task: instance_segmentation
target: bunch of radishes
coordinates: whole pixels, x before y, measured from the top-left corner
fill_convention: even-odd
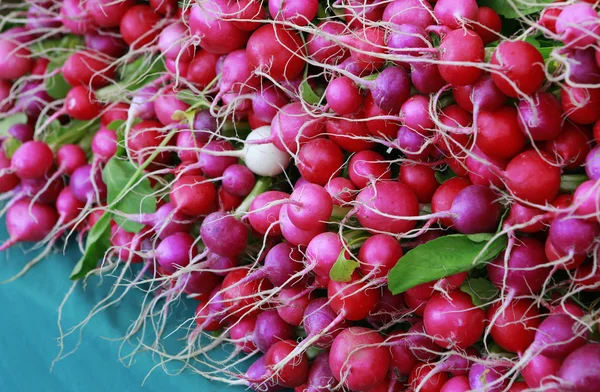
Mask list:
[[[207,378],[268,392],[290,387],[300,391],[551,391],[592,392],[600,387],[599,301],[600,283],[600,19],[595,1],[567,3],[477,2],[473,0],[199,0],[195,2],[168,0],[31,0],[3,7],[0,41],[0,199],[10,238],[0,246],[2,251],[22,241],[46,247],[15,279],[41,260],[61,238],[77,240],[83,253],[70,278],[116,273],[115,287],[71,333],[137,287],[149,293],[125,339],[157,354],[162,362],[180,362]],[[170,309],[185,297],[197,302],[195,314],[180,324],[190,332],[180,353],[165,350]],[[229,354],[225,359],[213,353],[224,347]]]

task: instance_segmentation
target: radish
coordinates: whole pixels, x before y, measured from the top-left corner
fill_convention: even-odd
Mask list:
[[[566,216],[558,216],[550,225],[549,238],[555,250],[562,254],[582,255],[587,253],[594,245],[600,233],[600,227],[597,222],[591,222],[581,219],[574,218]]]
[[[16,174],[9,171],[5,171],[5,169],[10,169],[11,164],[11,160],[8,158],[3,150],[0,150],[0,194],[10,191],[19,185],[19,178]]]
[[[403,253],[402,249],[398,241],[391,236],[384,234],[377,234],[367,239],[361,246],[358,256],[360,263],[360,269],[363,274],[374,279],[386,277],[390,271],[402,257]]]
[[[434,14],[440,23],[440,24],[448,27],[451,29],[460,29],[465,25],[472,21],[477,21],[479,12],[478,6],[474,0],[472,0],[461,2],[453,0],[439,0],[435,3]]]
[[[1,79],[6,80],[13,80],[18,79],[24,76],[32,70],[34,63],[29,50],[25,47],[12,40],[0,36],[0,75],[2,75]]]
[[[471,185],[458,192],[455,196],[450,209],[453,226],[459,231],[466,234],[471,234],[494,231],[497,226],[500,216],[501,211],[498,202],[496,201],[497,197],[489,188],[481,185]]]
[[[346,115],[355,113],[362,107],[363,98],[358,87],[349,77],[341,76],[332,80],[328,85],[326,92],[327,103],[332,110],[339,115]]]
[[[414,190],[415,195],[420,203],[430,203],[435,192],[439,185],[435,177],[435,172],[430,166],[416,164],[414,165],[404,163],[400,168],[399,179],[400,181]]]
[[[243,317],[235,322],[229,329],[230,336],[235,342],[236,347],[241,351],[245,353],[250,353],[255,352],[257,348],[253,341],[253,334],[256,322],[256,316],[251,315]],[[217,298],[216,304],[222,303],[222,299]],[[264,375],[264,372],[259,375]],[[222,307],[225,311],[226,308]],[[223,295],[219,295],[220,298]]]
[[[534,150],[527,150],[513,158],[506,167],[505,175],[507,188],[517,197],[535,204],[543,204],[553,199],[558,193],[560,186],[560,180],[561,172],[560,168],[551,165],[547,162],[548,158],[543,152],[539,153]]]
[[[446,181],[437,188],[434,193],[431,200],[431,207],[433,213],[445,212],[450,210],[453,202],[459,192],[472,184],[468,179],[461,177],[456,177]],[[439,219],[440,223],[446,227],[450,227],[453,225],[451,217],[444,217]]]
[[[532,300],[525,299],[511,301],[507,308],[501,310],[502,304],[498,302],[493,304],[488,308],[486,319],[495,321],[490,326],[490,334],[494,341],[496,343],[504,349],[510,352],[523,353],[534,340],[537,328],[541,322],[540,313],[536,308]]]
[[[234,22],[223,19],[227,12],[227,6],[225,1],[216,1],[193,5],[189,13],[189,25],[192,36],[201,37],[200,44],[201,48],[211,53],[220,54],[226,54],[243,47],[248,40],[248,32],[241,30],[232,23]],[[228,37],[224,41],[223,37]]]
[[[159,33],[157,26],[160,21],[160,15],[155,12],[152,8],[146,5],[134,5],[127,9],[120,22],[120,31],[124,41],[132,48],[137,49],[141,48],[149,44],[155,40]]]
[[[479,363],[474,363],[471,367],[468,377],[471,390],[484,390],[487,392],[500,392],[504,390],[507,384],[506,380],[501,380],[502,376],[507,371],[507,364],[502,364],[495,366],[489,366]]]
[[[329,232],[325,232],[315,235],[308,243],[305,254],[305,264],[307,269],[312,270],[316,274],[325,277],[329,277],[331,269],[342,251],[345,245],[342,238],[336,233]],[[349,258],[352,257],[346,252],[343,253]]]
[[[329,303],[331,307],[338,315],[338,319],[334,320],[331,325],[336,325],[341,318],[348,320],[356,321],[366,318],[380,299],[381,295],[379,290],[367,287],[366,282],[361,281],[361,277],[356,271],[351,275],[351,280],[347,282],[336,282],[330,279],[327,289],[327,293],[330,300]]]
[[[20,146],[15,152],[11,160],[11,166],[17,176],[22,179],[31,179],[42,178],[52,167],[54,159],[54,155],[51,149],[44,142],[38,141],[29,141]]]
[[[562,314],[551,314],[541,322],[536,332],[534,341],[528,349],[531,352],[538,352],[543,355],[553,359],[561,360],[568,356],[572,352],[586,344],[587,330],[578,321],[573,319],[570,315]]]
[[[516,108],[506,106],[498,110],[492,111],[484,110],[480,111],[477,119],[477,130],[476,145],[488,156],[499,159],[507,160],[512,158],[522,151],[526,143],[526,139],[523,134],[528,135],[525,130],[521,134],[519,115]]]
[[[253,340],[259,350],[266,353],[275,343],[284,340],[289,340],[294,338],[294,330],[292,326],[284,321],[278,314],[276,310],[266,310],[257,315]]]
[[[320,185],[325,185],[331,178],[336,177],[345,160],[341,149],[334,143],[328,139],[318,138],[309,141],[302,146],[299,151],[297,157],[297,166],[303,178],[312,183]]]
[[[448,374],[443,372],[433,374],[432,376],[428,376],[435,371],[435,366],[428,364],[420,364],[413,368],[409,377],[408,384],[415,390],[419,388],[424,391],[430,391],[439,390],[448,380]]]
[[[529,95],[536,91],[541,85],[545,76],[543,67],[544,61],[542,55],[534,46],[527,42],[521,41],[504,41],[495,49],[490,63],[502,67],[502,70],[492,72],[492,78],[495,84],[502,92],[510,97],[517,98],[521,95]]]
[[[364,150],[353,155],[348,164],[348,175],[353,184],[358,188],[364,188],[370,183],[379,180],[391,180],[391,172],[388,164],[382,155],[370,150]]]
[[[318,5],[318,0],[293,1],[275,0],[269,0],[268,5],[269,12],[273,19],[286,21],[299,26],[305,26],[309,24],[312,19],[314,19],[317,14],[319,3]]]
[[[357,152],[366,150],[374,147],[375,143],[374,141],[369,140],[369,131],[363,118],[364,114],[360,112],[353,116],[348,116],[337,119],[331,118],[327,121],[326,128],[329,139],[332,141],[345,151],[352,152]]]
[[[5,250],[19,242],[38,242],[43,240],[54,229],[59,217],[56,210],[53,207],[37,203],[32,203],[26,199],[22,199],[13,203],[9,208],[6,217],[6,224],[10,238],[0,246],[0,251]]]
[[[405,185],[400,182],[394,181],[377,181],[364,189],[359,193],[356,199],[357,209],[356,213],[359,221],[364,228],[374,231],[382,231],[394,234],[402,234],[407,232],[414,228],[416,224],[415,218],[418,214],[418,201],[414,193]]]
[[[596,343],[590,343],[577,349],[567,356],[564,361],[558,372],[558,377],[563,380],[560,383],[562,387],[571,390],[575,390],[583,392],[589,392],[593,391],[600,381],[598,369],[600,368],[600,345]]]
[[[438,65],[438,69],[442,78],[447,82],[456,86],[464,86],[472,84],[481,76],[483,71],[477,67],[452,64],[445,64],[445,62],[462,62],[475,63],[482,62],[484,58],[484,47],[483,42],[478,35],[468,30],[454,30],[445,36],[440,46],[440,62]],[[443,4],[449,2],[457,2],[453,0],[439,0],[436,4],[436,9]],[[471,1],[477,11],[477,7],[474,0]],[[451,9],[456,13],[456,7]]]
[[[577,124],[591,124],[600,119],[600,115],[595,109],[600,102],[600,88],[584,88],[564,86],[561,93],[561,98],[562,108],[567,118]]]
[[[384,340],[377,332],[363,327],[351,327],[344,330],[334,339],[329,356],[329,365],[335,379],[342,382],[345,387],[354,390],[364,390],[377,385],[385,379],[391,362],[391,358],[388,350],[382,346]]]
[[[542,148],[550,155],[555,157],[557,162],[566,170],[574,170],[580,167],[585,161],[590,151],[590,136],[588,131],[584,128],[568,122],[563,125],[561,132],[552,140],[545,142]],[[590,165],[586,165],[587,170]]]
[[[264,381],[265,376],[267,372],[265,365],[265,356],[261,356],[249,367],[244,376],[249,380],[249,387],[257,391],[268,392],[273,392],[280,391],[281,387],[277,385],[274,380],[270,380]]]
[[[281,229],[279,224],[277,224],[283,204],[280,201],[288,199],[290,195],[284,192],[276,191],[267,191],[257,196],[250,204],[249,213],[245,216],[254,230],[260,234],[272,236],[277,236],[281,235]]]
[[[283,340],[272,345],[267,352],[265,356],[265,365],[267,369],[267,375],[272,371],[275,380],[278,385],[288,388],[293,388],[303,384],[308,378],[309,366],[309,362],[306,354],[300,354],[295,356],[290,360],[278,371],[274,372],[273,367],[288,357],[297,345],[293,340]]]
[[[203,50],[197,50],[193,59],[189,65],[186,79],[200,88],[206,88],[216,77],[216,65],[220,55]]]
[[[284,238],[289,242],[297,246],[307,246],[311,241],[315,237],[326,230],[327,224],[323,222],[319,224],[315,224],[312,228],[307,230],[301,229],[296,226],[290,221],[287,210],[288,205],[284,205],[280,211],[279,217],[281,232]]]
[[[337,335],[352,324],[348,321],[344,320],[338,323],[336,321],[337,315],[329,305],[327,298],[318,298],[311,301],[306,307],[303,314],[303,325],[307,333],[307,339],[316,336],[320,337],[312,344],[318,348],[325,349],[330,347]],[[321,332],[328,328],[330,329],[325,333]]]
[[[119,26],[121,20],[128,9],[136,3],[132,0],[121,0],[116,2],[109,0],[97,0],[99,1],[90,2],[87,8],[90,13],[93,20],[99,27],[114,27]]]
[[[545,92],[539,92],[532,97],[535,105],[533,108],[527,100],[521,100],[519,104],[519,126],[525,135],[531,137],[534,141],[547,140],[552,140],[556,138],[560,132],[562,123],[561,112],[561,107],[559,102],[552,94]]]
[[[600,66],[596,63],[595,56],[596,51],[592,48],[580,50],[575,50],[567,56],[566,61],[569,68],[567,74],[567,81],[571,83],[590,84],[596,84],[600,83]]]
[[[278,305],[276,310],[281,318],[286,322],[294,326],[299,326],[303,324],[304,314],[309,305],[313,299],[313,295],[302,288],[302,285],[298,285],[298,288],[294,287],[287,289],[282,289],[279,294],[277,300]]]
[[[221,212],[214,212],[207,216],[202,223],[200,230],[200,234],[203,241],[206,246],[211,252],[228,257],[235,257],[241,254],[246,249],[248,238],[248,233],[243,224],[232,216]]]
[[[427,302],[423,319],[426,333],[434,337],[436,344],[447,348],[451,347],[466,348],[470,346],[478,340],[483,335],[485,314],[483,310],[474,307],[473,303],[470,296],[460,291],[454,291],[446,295],[436,294]],[[463,328],[464,325],[469,325],[469,328]]]
[[[532,388],[536,388],[549,383],[551,377],[556,376],[561,366],[562,362],[539,354],[530,359],[526,366],[523,369],[521,373],[528,386]]]
[[[325,184],[324,188],[330,195],[332,199],[334,206],[344,206],[350,203],[354,199],[356,188],[354,184],[349,180],[343,177],[336,177],[333,178]]]
[[[478,12],[477,24],[473,23],[473,29],[481,38],[485,45],[500,39],[500,33],[502,29],[502,20],[496,11],[490,7],[480,6]]]
[[[304,68],[303,51],[303,43],[298,33],[273,24],[265,25],[254,31],[248,41],[246,49],[248,60],[251,66],[260,71],[266,73],[272,78],[277,81],[292,80],[300,74]]]
[[[394,0],[386,6],[382,18],[383,22],[392,23],[396,25],[407,24],[413,24],[422,28],[435,24],[432,13],[432,6],[427,2],[422,2],[418,0]]]
[[[214,184],[208,181],[202,176],[186,176],[181,178],[174,183],[170,194],[171,202],[175,207],[175,211],[194,217],[210,213],[215,206],[216,198],[216,190]]]
[[[327,222],[332,213],[333,203],[330,196],[324,188],[318,185],[308,183],[294,190],[290,197],[291,202],[287,207],[287,214],[292,224],[301,229],[308,230],[321,226],[322,222]]]
[[[265,279],[257,280],[252,280],[248,282],[239,284],[249,274],[250,270],[246,268],[232,270],[225,277],[222,284],[222,293],[224,304],[228,314],[235,318],[247,317],[259,313],[260,309],[254,308],[255,303],[259,301],[258,294],[272,287],[269,281]]]
[[[164,28],[160,33],[157,44],[159,49],[167,59],[175,60],[179,62],[189,63],[194,57],[193,48],[190,44],[189,32],[187,26],[180,22],[175,22]]]
[[[100,53],[109,57],[116,58],[120,57],[127,52],[127,45],[119,35],[112,31],[107,31],[99,30],[96,32],[91,32],[85,35],[85,45],[89,50]]]
[[[307,41],[307,51],[309,56],[318,63],[332,65],[340,63],[349,56],[349,51],[327,37],[320,34],[309,34]],[[346,25],[338,21],[332,20],[327,20],[317,24],[318,29],[324,33],[335,37],[342,34],[346,30]]]
[[[98,28],[97,27],[93,19],[91,14],[87,8],[86,3],[80,0],[66,0],[62,2],[60,10],[60,19],[63,25],[69,32],[79,35],[83,35]]]
[[[594,44],[600,34],[600,25],[598,22],[598,15],[593,6],[584,2],[569,5],[565,7],[557,18],[556,23],[556,32],[559,36],[559,39],[564,42],[567,47],[578,49],[582,49]]]
[[[333,375],[329,365],[329,351],[320,352],[311,364],[308,377],[308,387],[311,392],[327,392],[333,389],[337,383]]]

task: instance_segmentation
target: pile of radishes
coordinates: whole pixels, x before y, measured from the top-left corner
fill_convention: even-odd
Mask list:
[[[123,338],[137,345],[136,351],[153,351],[162,364],[175,361],[207,378],[256,390],[391,392],[534,391],[594,392],[600,389],[600,143],[600,22],[598,1],[537,3],[460,0],[205,0],[29,0],[1,6],[0,41],[0,204],[10,237],[0,245],[2,251],[25,241],[44,248],[12,281],[68,241],[77,242],[83,254],[70,277],[75,280],[94,275],[116,275],[114,288],[69,335],[136,288],[147,292],[138,317]],[[184,300],[198,308],[178,324],[189,332],[180,352],[167,352],[163,343],[173,333],[167,326],[172,308]]]

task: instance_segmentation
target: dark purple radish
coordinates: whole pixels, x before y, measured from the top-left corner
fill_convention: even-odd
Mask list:
[[[388,37],[388,47],[391,54],[410,56],[417,56],[420,54],[416,51],[411,51],[411,49],[431,48],[431,44],[429,36],[423,27],[409,22],[398,25],[393,25],[392,31]],[[395,61],[396,64],[403,67],[407,65],[402,61]],[[412,65],[420,64],[416,62],[411,64]]]
[[[65,185],[63,178],[54,176],[51,181],[47,175],[46,177],[35,179],[25,179],[21,180],[22,194],[28,197],[35,198],[33,201],[39,202],[43,204],[53,204],[64,187]]]
[[[92,165],[88,164],[76,169],[71,176],[70,181],[70,186],[76,198],[81,201],[89,203],[95,200],[102,201],[106,198],[107,190],[106,186],[102,179],[101,173],[98,169],[94,174],[92,171]]]
[[[523,237],[518,237],[514,244],[510,249],[510,253],[506,261],[506,252],[501,253],[497,258],[487,265],[487,268],[491,282],[499,289],[505,291],[509,297],[505,299],[508,303],[513,296],[536,294],[542,287],[544,283],[548,278],[552,269],[550,266],[541,266],[548,263],[543,244],[533,238]]]
[[[417,360],[428,362],[436,358],[440,353],[440,347],[435,342],[427,333],[424,325],[422,321],[413,324],[408,330],[406,339],[410,350]]]
[[[380,109],[389,112],[399,112],[405,101],[409,98],[411,86],[410,78],[407,72],[400,67],[388,67],[381,72],[373,82],[369,83],[369,87],[371,91],[373,100]]]
[[[329,366],[329,351],[320,352],[313,361],[310,368],[308,378],[308,387],[305,391],[314,392],[328,392],[334,390],[334,387],[338,384],[333,375]]]
[[[281,287],[290,287],[304,284],[305,280],[303,276],[297,276],[295,280],[289,281],[293,276],[299,274],[303,269],[303,256],[297,247],[293,246],[289,243],[285,242],[281,242],[270,249],[265,257],[264,266],[251,273],[239,282],[247,282],[267,278],[274,286]]]
[[[304,312],[304,316],[303,325],[307,333],[307,339],[318,336],[318,340],[314,342],[314,346],[322,349],[330,347],[336,336],[344,329],[352,325],[347,321],[343,320],[336,325],[332,326],[326,333],[322,334],[322,331],[333,323],[337,317],[336,313],[330,307],[326,298],[319,298],[312,301],[306,308]]]
[[[597,222],[592,222],[572,217],[564,216],[559,216],[551,222],[549,233],[549,240],[555,249],[560,254],[582,255],[587,253],[594,245],[600,235],[600,227]]]
[[[194,118],[193,127],[194,133],[198,141],[202,143],[207,143],[210,139],[217,131],[217,122],[215,118],[211,115],[209,109],[197,111]]]
[[[428,142],[428,138],[420,133],[402,125],[398,131],[397,138],[397,144],[401,151],[410,159],[422,161],[427,159],[431,153],[432,149],[432,144]]]
[[[497,201],[498,197],[490,188],[480,185],[471,185],[460,191],[455,197],[450,210],[452,217],[453,226],[462,233],[467,234],[472,234],[490,232],[494,232],[497,227],[500,218],[501,208]]]
[[[28,124],[15,124],[9,128],[8,133],[23,143],[33,140],[34,136],[34,127]]]
[[[562,111],[560,101],[549,92],[538,92],[533,97],[529,97],[534,101],[534,107],[526,100],[519,101],[519,118],[518,116],[519,125],[523,133],[535,141],[552,140],[556,138],[562,129]]]
[[[185,274],[179,278],[181,282],[185,282],[181,285],[181,290],[196,300],[202,302],[209,300],[209,296],[218,292],[214,290],[220,283],[222,279],[217,275],[211,272],[203,271],[192,271]],[[215,300],[213,304],[208,303],[212,306],[212,310],[222,304]]]
[[[156,118],[155,104],[154,101],[158,95],[158,89],[151,85],[146,85],[134,93],[128,115],[134,118],[138,117],[144,120],[152,120]]]
[[[152,226],[159,238],[164,239],[173,234],[181,232],[189,232],[193,224],[193,219],[175,210],[174,206],[170,203],[165,203],[152,214],[148,214],[141,219],[141,223]]]
[[[569,67],[566,76],[568,81],[572,83],[585,84],[596,84],[600,83],[600,65],[595,61],[596,51],[593,47],[587,49],[579,50],[575,50],[567,54],[566,61]]]
[[[422,62],[415,62],[411,64],[411,74],[410,74],[412,83],[419,92],[425,94],[430,94],[439,91],[447,82],[442,78],[437,64],[430,64]]]
[[[45,142],[38,141],[29,141],[20,146],[15,152],[11,159],[11,166],[17,176],[22,179],[33,179],[42,178],[52,167],[54,160],[54,155],[52,151]]]
[[[287,207],[287,213],[290,220],[296,227],[305,230],[309,230],[321,227],[323,222],[329,221],[333,207],[333,203],[330,195],[324,188],[316,184],[306,184],[294,190],[290,197],[290,203]]]
[[[191,260],[197,253],[194,237],[187,233],[178,232],[180,233],[175,233],[163,239],[154,251],[154,256],[165,272],[170,274],[175,272],[179,269],[188,265]]]
[[[279,315],[276,310],[266,310],[257,315],[254,333],[254,342],[259,350],[266,353],[272,345],[281,340],[293,339],[295,334],[294,327],[283,320]]]
[[[279,223],[280,211],[284,205],[283,203],[288,199],[290,195],[284,192],[276,191],[267,191],[257,196],[252,202],[248,213],[246,217],[254,230],[261,234],[267,234],[270,236],[277,236],[281,235],[281,229]]]
[[[59,217],[57,212],[53,207],[37,203],[32,204],[30,200],[26,199],[22,199],[17,201],[9,207],[6,217],[6,225],[9,235],[9,239],[0,246],[0,251],[5,250],[19,242],[37,242],[41,241],[49,234],[50,234],[58,221]]]
[[[585,345],[588,334],[588,327],[584,325],[578,320],[567,314],[551,314],[541,322],[536,332],[534,341],[530,346],[527,351],[535,355],[540,354],[553,359],[561,360],[577,349]]]
[[[245,226],[231,215],[228,215],[222,212],[214,212],[207,216],[204,220],[201,227],[200,232],[202,240],[208,249],[212,252],[223,256],[234,257],[238,256],[245,250],[248,239],[248,232]]]

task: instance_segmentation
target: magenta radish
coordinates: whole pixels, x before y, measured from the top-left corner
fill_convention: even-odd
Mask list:
[[[494,111],[483,110],[479,112],[477,119],[477,133],[475,142],[478,148],[489,157],[504,160],[511,159],[524,149],[528,135],[526,130],[521,131],[519,118],[519,114],[515,108],[506,106]]]
[[[146,5],[137,4],[127,10],[121,19],[120,24],[120,31],[124,40],[131,48],[138,49],[147,45],[154,41],[158,35],[159,31],[156,26],[161,19],[161,16],[155,12],[152,8]]]
[[[227,13],[225,2],[212,2],[201,5],[193,5],[189,13],[189,25],[192,36],[202,37],[200,45],[206,51],[217,54],[226,54],[243,47],[248,40],[248,32],[239,29],[230,21],[224,20],[223,16]],[[222,37],[227,37],[226,41]]]
[[[488,156],[476,146],[475,146],[467,158],[465,163],[468,170],[468,174],[469,178],[473,184],[486,186],[493,185],[502,189],[504,186],[501,175],[502,169],[506,168],[507,164],[505,160],[494,158]]]
[[[344,206],[349,203],[354,199],[356,188],[354,184],[349,180],[343,177],[336,177],[328,181],[324,188],[330,195],[333,202],[334,206]]]
[[[547,92],[539,92],[532,97],[535,106],[533,108],[527,100],[521,100],[519,104],[519,125],[524,134],[535,141],[550,140],[555,139],[561,131],[562,127],[562,115],[560,102],[551,94]]]
[[[292,325],[286,323],[278,314],[276,310],[266,310],[257,315],[254,333],[254,342],[259,350],[266,353],[272,345],[273,346],[277,341],[292,339],[294,338],[294,329]]]
[[[350,322],[343,320],[337,323],[337,315],[330,307],[326,298],[318,298],[311,301],[306,307],[303,314],[303,325],[307,333],[307,339],[315,336],[319,336],[318,340],[313,343],[314,346],[323,349],[330,347],[334,339],[341,331],[350,326]],[[321,332],[335,322],[336,324],[325,333]]]
[[[413,130],[403,125],[398,131],[397,138],[397,143],[399,148],[408,158],[421,161],[427,159],[431,153],[432,149],[432,144],[429,143],[429,138],[416,131]]]
[[[111,64],[110,60],[92,51],[80,51],[73,54],[68,58],[62,68],[62,71],[65,79],[72,87],[81,86],[95,88],[106,86],[114,79],[116,70]]]
[[[394,238],[388,235],[382,234],[377,234],[367,239],[361,246],[358,256],[360,263],[360,270],[364,275],[369,276],[373,279],[386,277],[389,271],[393,268],[403,255],[402,249],[398,241]]]
[[[423,135],[428,135],[429,130],[433,129],[434,125],[429,112],[429,98],[422,95],[413,95],[403,104],[400,112],[400,116],[403,120],[405,126]]]
[[[583,49],[595,43],[600,32],[600,25],[598,22],[598,15],[593,6],[585,2],[577,2],[579,3],[567,5],[558,16],[556,22],[556,32],[559,36],[559,39],[568,47],[578,49]]]
[[[579,168],[585,161],[591,149],[590,144],[590,135],[585,128],[569,123],[565,123],[561,131],[556,138],[543,144],[543,150],[555,157],[557,162],[566,170],[573,170]],[[590,165],[586,165],[587,170]]]
[[[592,48],[580,50],[575,50],[568,54],[566,61],[569,68],[567,72],[567,81],[571,84],[575,83],[584,84],[596,84],[600,83],[600,68],[595,59],[596,50]]]
[[[294,245],[299,246],[307,246],[311,241],[314,238],[319,234],[325,231],[327,227],[327,223],[321,223],[320,225],[316,225],[312,228],[307,230],[301,229],[296,226],[290,221],[287,210],[288,205],[285,205],[281,208],[279,216],[281,232],[285,239]]]
[[[6,217],[6,224],[9,236],[9,239],[0,246],[0,250],[5,250],[19,242],[38,242],[43,240],[54,229],[59,217],[56,210],[50,206],[37,203],[32,203],[27,199],[22,199],[13,203],[9,208]]]
[[[304,68],[303,51],[303,43],[298,33],[280,26],[272,24],[268,24],[261,27],[252,33],[248,41],[246,49],[249,62],[251,66],[260,71],[266,73],[276,81],[292,80],[300,74]]]
[[[299,274],[303,269],[303,256],[297,247],[293,246],[289,243],[285,242],[281,242],[269,250],[265,258],[263,266],[247,276],[242,282],[246,282],[252,280],[267,278],[275,287],[293,287],[305,285],[306,281]],[[293,281],[289,281],[292,277],[296,277]]]
[[[336,233],[328,232],[317,234],[311,239],[306,248],[305,257],[306,268],[312,270],[318,275],[325,277],[329,277],[330,272],[338,257],[344,248],[341,237]],[[345,255],[349,258],[352,257],[345,251]]]
[[[4,37],[0,37],[0,73],[5,80],[13,80],[18,79],[24,76],[32,70],[34,63],[29,50],[16,42]]]
[[[261,356],[249,367],[245,374],[245,377],[250,380],[249,383],[249,387],[257,391],[268,392],[273,392],[280,391],[281,387],[277,385],[275,381],[273,380],[264,381],[267,371],[265,364],[265,356]]]
[[[308,387],[311,392],[327,392],[333,389],[337,383],[331,371],[329,364],[329,351],[320,352],[313,361],[310,368],[308,378]]]
[[[536,388],[551,382],[551,377],[556,376],[563,363],[559,360],[550,358],[540,354],[530,359],[526,366],[522,369],[521,373],[525,381],[530,388]]]
[[[0,193],[8,192],[15,188],[19,183],[19,177],[14,173],[8,172],[4,172],[5,168],[10,170],[11,165],[11,161],[5,154],[4,150],[0,150]]]
[[[268,5],[269,12],[273,19],[286,21],[299,26],[305,26],[309,24],[312,19],[314,19],[317,14],[319,3],[318,5],[318,0],[309,0],[297,2],[292,1],[292,2],[281,0],[269,0]]]
[[[327,103],[332,110],[339,115],[344,115],[356,113],[361,108],[363,99],[358,86],[349,78],[344,76],[340,76],[332,80],[328,85],[326,92]]]
[[[195,239],[190,234],[182,232],[175,233],[163,239],[154,251],[154,257],[166,273],[174,273],[180,268],[187,266],[192,258],[196,255]]]
[[[266,139],[283,151],[289,151],[295,154],[303,144],[323,133],[324,133],[324,124],[323,120],[306,111],[301,102],[294,102],[286,105],[274,116],[271,125],[271,135]]]
[[[327,20],[318,24],[317,26],[324,34],[315,35],[311,34],[308,36],[307,43],[307,51],[309,56],[314,60],[323,64],[334,65],[339,63],[346,59],[349,55],[348,50],[327,37],[327,35],[335,37],[342,34],[346,28],[346,25],[338,21],[332,20]]]
[[[425,329],[424,323],[422,321],[418,321],[411,326],[405,336],[405,344],[416,360],[421,361],[429,362],[438,357],[440,349],[431,336],[429,336]]]
[[[388,324],[393,321],[396,317],[401,316],[406,312],[406,306],[403,294],[393,295],[387,287],[381,287],[381,299],[372,310],[367,320],[372,326],[379,327]]]
[[[586,327],[569,315],[563,314],[551,314],[541,322],[536,332],[535,340],[527,350],[533,353],[538,353],[550,358],[561,360],[577,349],[585,345],[588,332]]]
[[[481,110],[488,110],[493,111],[502,108],[507,98],[505,94],[501,92],[489,75],[484,75],[472,85],[466,86],[455,86],[453,89],[453,96],[459,106],[463,109],[477,114]]]
[[[410,83],[408,73],[403,69],[399,67],[388,67],[379,73],[375,81],[369,85],[373,99],[377,106],[384,111],[393,112],[398,112],[410,95]]]
[[[387,341],[390,345],[389,348],[391,356],[391,368],[398,372],[401,376],[408,376],[413,368],[417,365],[418,361],[417,360],[409,348],[410,344],[404,333],[399,331],[393,331],[388,337]],[[434,344],[434,348],[438,349]]]
[[[247,196],[253,188],[256,182],[254,175],[247,167],[239,164],[234,164],[229,166],[223,171],[222,182],[223,188],[232,195],[243,197]]]
[[[276,236],[281,235],[281,229],[278,223],[279,221],[280,212],[284,204],[281,202],[288,199],[290,195],[284,192],[276,191],[267,191],[257,196],[251,203],[248,214],[246,216],[250,224],[255,231],[263,235]]]
[[[468,377],[470,386],[472,390],[484,390],[488,392],[500,392],[504,390],[506,386],[507,380],[501,380],[502,377],[506,370],[507,365],[493,366],[486,365],[479,363],[474,363],[471,367]]]
[[[217,197],[215,185],[202,176],[183,176],[174,183],[170,194],[171,202],[175,207],[176,211],[192,217],[196,217],[210,213],[214,209]]]
[[[85,35],[85,44],[87,48],[113,58],[117,58],[123,55],[127,50],[127,45],[118,34],[112,31],[105,31],[99,30],[96,32],[91,32]]]
[[[245,353],[251,353],[258,349],[253,341],[253,333],[255,328],[256,320],[256,316],[250,315],[252,316],[246,316],[238,320],[229,328],[229,332],[231,337],[234,341],[237,348],[241,351]],[[222,298],[218,301],[222,303]]]
[[[600,227],[597,222],[593,222],[566,216],[559,216],[550,224],[549,239],[555,250],[561,254],[583,255],[587,253],[594,245],[600,233]]]
[[[102,162],[107,162],[116,154],[117,148],[117,136],[115,131],[109,130],[103,127],[101,127],[96,134],[92,140],[92,150],[94,154],[94,157]]]
[[[571,390],[575,390],[583,392],[592,392],[596,387],[600,381],[599,373],[600,365],[600,344],[594,343],[589,343],[570,353],[565,359],[558,373],[558,378],[562,380],[560,383],[562,387]]]
[[[418,0],[395,0],[386,6],[382,19],[385,22],[390,22],[396,25],[409,24],[413,24],[424,29],[429,26],[435,24],[434,18],[433,18],[431,5],[427,2],[422,2]]]
[[[469,22],[477,21],[479,12],[477,3],[473,0],[461,2],[453,0],[440,0],[435,3],[434,14],[440,24],[448,27],[451,29],[460,29],[464,27],[464,25],[469,25]]]
[[[44,142],[38,141],[29,141],[20,146],[15,152],[11,160],[11,168],[20,179],[31,179],[42,178],[52,167],[54,159],[54,155],[51,149]]]
[[[333,203],[330,196],[324,188],[318,185],[309,183],[294,190],[290,197],[290,203],[287,207],[287,214],[291,222],[297,227],[301,229],[308,230],[322,226],[322,223],[328,221],[332,213]]]
[[[600,189],[596,183],[596,181],[590,180],[579,185],[574,193],[573,204],[578,206],[576,212],[579,215],[589,215],[588,221],[589,220],[593,221],[598,219],[598,212],[600,208],[599,203]]]
[[[326,129],[329,139],[332,141],[345,151],[352,152],[357,152],[367,150],[373,148],[376,142],[369,140],[370,133],[365,121],[364,120],[364,114],[360,112],[353,116],[348,116],[341,118],[329,118],[326,124]]]
[[[498,289],[507,291],[511,296],[520,295],[536,294],[542,287],[551,272],[551,267],[542,265],[548,263],[543,246],[540,242],[534,239],[525,237],[519,237],[511,249],[507,260],[504,252],[500,254],[497,258],[487,265],[489,276],[492,282]]]
[[[388,42],[389,52],[393,54],[418,56],[418,53],[409,52],[405,49],[411,49],[430,48],[431,44],[430,39],[424,27],[415,24],[411,21],[403,24],[393,25],[392,31],[388,37]],[[396,64],[400,66],[406,67],[407,64],[401,61],[395,61]],[[416,65],[420,63],[414,63],[411,65]]]
[[[298,288],[292,287],[294,288],[283,289],[280,291],[277,299],[277,307],[276,309],[279,315],[285,322],[294,326],[300,326],[303,322],[305,311],[313,299],[312,293],[307,293],[305,289],[300,285]]]
[[[351,327],[342,331],[335,339],[332,345],[329,356],[329,365],[336,380],[341,381],[345,387],[354,390],[363,390],[377,385],[385,379],[390,366],[391,358],[388,349],[382,346],[384,339],[375,331],[361,327]]]
[[[359,193],[356,199],[357,209],[357,217],[362,226],[373,231],[382,231],[394,234],[399,234],[408,232],[416,226],[416,219],[419,211],[418,200],[412,191],[405,185],[396,181],[379,181],[370,185]]]
[[[159,35],[157,45],[162,54],[168,59],[174,60],[187,63],[193,59],[193,48],[191,45],[188,28],[181,22],[175,22],[163,28]]]
[[[500,207],[497,201],[497,197],[491,189],[481,185],[471,185],[460,191],[454,198],[450,211],[453,215],[452,218],[453,226],[459,231],[466,234],[472,234],[486,232],[493,232],[497,227],[501,212]]]
[[[248,234],[247,230],[243,224],[232,216],[221,212],[214,212],[206,217],[203,222],[200,230],[202,239],[207,248],[212,252],[223,256],[234,257],[242,253],[246,247],[248,238]]]
[[[216,67],[219,55],[203,50],[198,50],[189,65],[186,79],[200,88],[206,88],[216,77]]]
[[[438,69],[442,78],[447,82],[455,86],[464,86],[472,84],[482,75],[483,71],[475,66],[469,66],[444,63],[459,62],[478,63],[484,61],[484,47],[483,42],[477,34],[467,30],[458,29],[448,33],[444,38],[440,46],[440,59],[441,63],[438,64]],[[446,2],[460,3],[453,0],[441,0],[436,3],[436,9],[442,4]],[[476,9],[478,8],[473,0],[471,0]]]

